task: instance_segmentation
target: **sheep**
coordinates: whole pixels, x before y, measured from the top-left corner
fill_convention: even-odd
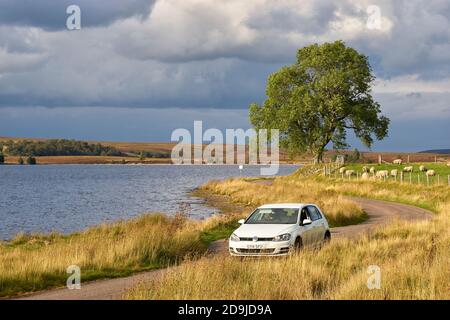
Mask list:
[[[346,176],[351,176],[355,174],[355,170],[346,170],[345,173]]]
[[[408,166],[403,168],[403,172],[413,172],[413,166]]]
[[[419,171],[424,172],[428,171],[427,170],[427,168],[423,165],[422,164],[419,168]]]
[[[376,170],[375,171],[375,167],[370,167],[369,171],[370,171],[371,174],[374,174]]]
[[[435,174],[435,170],[427,170],[426,173],[426,175],[430,177],[430,176],[434,176]]]
[[[450,162],[449,163],[448,161],[447,166],[450,167]]]
[[[401,159],[395,159],[394,161],[393,159],[393,164],[402,164],[403,160]]]
[[[361,179],[364,180],[368,180],[369,178],[370,177],[368,172],[363,172],[361,176]]]
[[[388,170],[381,170],[376,172],[376,177],[379,178],[386,178],[390,175],[389,174]]]
[[[339,169],[339,173],[342,174],[346,171],[346,167],[342,167]]]
[[[392,169],[390,173],[392,177],[396,177],[398,174],[398,170],[396,169]]]
[[[362,172],[365,173],[369,172],[369,168],[367,166],[363,166],[362,168]]]

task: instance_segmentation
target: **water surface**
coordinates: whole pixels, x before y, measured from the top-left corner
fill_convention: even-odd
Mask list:
[[[131,218],[146,212],[163,212],[171,214],[178,212],[181,204],[189,203],[189,214],[195,218],[202,218],[214,214],[216,210],[203,204],[201,200],[189,196],[189,191],[210,180],[239,176],[238,166],[218,165],[189,166],[155,165],[49,165],[28,166],[2,165],[0,169],[0,239],[8,239],[20,232],[48,232],[55,230],[64,233],[76,231],[104,222]],[[243,176],[259,176],[260,166],[245,166]],[[294,171],[298,166],[280,166],[279,174],[285,175]]]

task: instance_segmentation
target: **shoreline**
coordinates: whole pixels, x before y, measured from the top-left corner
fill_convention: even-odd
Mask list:
[[[237,166],[242,165],[237,163],[231,164],[206,164],[208,163],[199,164],[193,163],[175,164],[170,161],[164,162],[160,162],[154,161],[156,162],[145,163],[147,162],[130,162],[126,163],[116,162],[94,162],[90,163],[84,162],[48,162],[40,163],[38,162],[31,166],[49,165],[112,165],[135,166],[149,166],[162,165],[185,166]],[[283,162],[277,164],[281,166],[288,165],[298,166],[307,164],[306,162]],[[30,166],[29,164],[21,164],[10,162],[6,162],[0,165],[9,166]],[[241,164],[244,166],[270,166],[270,164]]]

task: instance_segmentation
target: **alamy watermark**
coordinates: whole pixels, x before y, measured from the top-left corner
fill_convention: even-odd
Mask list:
[[[171,141],[178,142],[172,150],[171,158],[174,164],[237,164],[241,165],[246,164],[259,164],[263,165],[260,170],[261,175],[277,175],[279,168],[279,129],[273,129],[269,130],[265,129],[256,130],[252,129],[245,130],[241,129],[225,129],[225,139],[221,130],[214,128],[210,128],[203,132],[203,121],[194,121],[194,131],[192,136],[190,131],[183,128],[179,128],[173,131],[171,137]]]
[[[67,268],[66,272],[71,275],[67,278],[66,285],[69,290],[80,289],[81,289],[81,271],[79,266],[75,265],[71,265]]]
[[[381,269],[379,266],[375,265],[370,265],[367,269],[367,274],[368,272],[369,276],[367,280],[367,287],[369,290],[380,289],[381,289]]]
[[[381,30],[381,21],[382,17],[381,13],[381,9],[379,6],[375,5],[369,5],[366,10],[367,16],[366,27],[371,30]]]
[[[80,30],[81,28],[81,10],[79,6],[77,5],[71,5],[67,7],[66,12],[69,15],[66,21],[66,26],[68,30]]]

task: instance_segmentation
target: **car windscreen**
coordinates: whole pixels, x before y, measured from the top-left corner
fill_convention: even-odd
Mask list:
[[[258,209],[252,213],[245,223],[248,224],[296,224],[298,216],[298,209],[288,208],[265,208],[263,209]]]

